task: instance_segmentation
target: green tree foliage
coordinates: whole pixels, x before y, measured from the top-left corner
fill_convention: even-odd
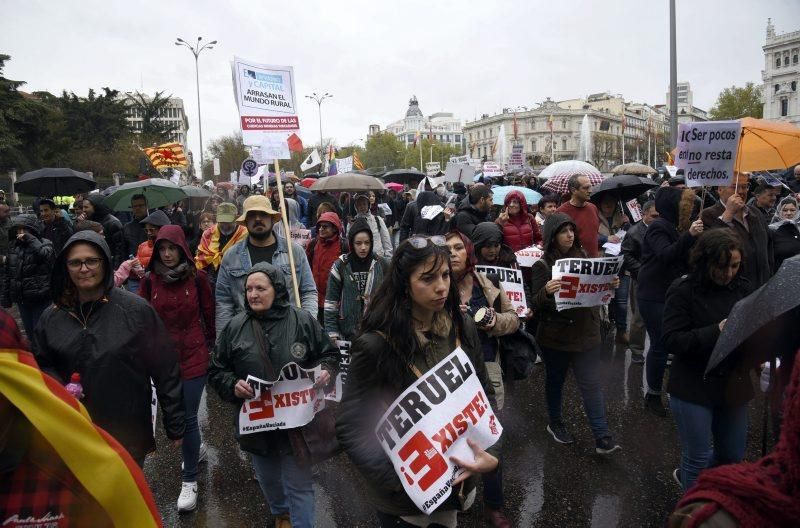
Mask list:
[[[203,180],[228,181],[230,172],[235,171],[239,171],[242,162],[249,157],[249,152],[244,145],[240,131],[236,131],[228,135],[222,136],[211,141],[206,147],[207,154],[202,170]],[[218,158],[220,161],[220,175],[217,179],[213,174],[213,158]]]
[[[403,155],[406,149],[404,143],[399,140],[395,135],[389,132],[381,132],[371,136],[367,140],[366,147],[362,157],[362,161],[366,167],[378,167],[385,166],[388,171],[402,166]]]
[[[164,143],[171,141],[171,136],[178,131],[179,127],[174,124],[174,120],[158,120],[165,117],[170,101],[170,95],[164,96],[164,91],[156,92],[152,98],[138,92],[128,95],[129,106],[127,111],[134,111],[142,120],[142,127],[138,132],[139,143],[143,148]]]
[[[761,118],[763,115],[763,104],[761,100],[761,87],[749,82],[743,87],[732,86],[723,90],[720,94],[715,104],[708,113],[713,120],[722,120],[739,119],[745,117]]]

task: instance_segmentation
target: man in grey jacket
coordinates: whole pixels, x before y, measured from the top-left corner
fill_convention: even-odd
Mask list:
[[[294,291],[291,285],[291,271],[287,243],[284,237],[277,237],[272,228],[280,219],[280,214],[273,209],[266,196],[254,195],[245,199],[243,205],[244,213],[235,221],[247,227],[248,237],[230,248],[225,254],[219,269],[216,286],[216,327],[218,336],[231,318],[245,309],[245,283],[248,272],[253,265],[260,262],[268,262],[281,269],[286,276],[291,302],[296,305]],[[317,290],[305,252],[298,244],[291,242],[300,299],[302,308],[317,317]]]
[[[655,208],[655,202],[651,200],[645,203],[642,208],[642,220],[629,229],[622,243],[622,253],[624,257],[624,269],[631,274],[630,302],[632,315],[629,338],[629,346],[632,356],[632,362],[640,364],[644,363],[644,348],[646,332],[643,320],[639,312],[637,299],[638,273],[641,267],[642,245],[645,233],[650,223],[659,216]]]

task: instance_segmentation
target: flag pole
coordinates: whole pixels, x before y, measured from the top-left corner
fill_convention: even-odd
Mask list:
[[[422,138],[420,133],[419,143],[420,157],[420,167],[419,169],[422,173],[423,167],[423,161],[422,142]]]
[[[292,245],[292,241],[289,223],[284,199],[283,186],[281,179],[279,164],[279,160],[275,158],[274,162],[276,175],[276,180],[280,203],[280,211],[287,243],[287,250],[289,258],[289,262],[291,273],[292,285],[297,307],[302,309],[301,300],[299,294],[299,290]]]

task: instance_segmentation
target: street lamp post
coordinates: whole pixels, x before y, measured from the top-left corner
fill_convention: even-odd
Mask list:
[[[198,58],[201,52],[206,49],[213,49],[213,45],[218,44],[216,40],[200,45],[202,37],[198,37],[194,47],[182,39],[177,37],[175,44],[177,46],[184,46],[190,50],[195,58],[196,74],[197,105],[198,107],[198,129],[200,145],[200,159],[201,163],[200,172],[200,179],[202,179],[202,172],[204,159],[202,133],[201,108],[199,86],[199,71]]]
[[[307,95],[304,97],[314,100],[318,104],[319,118],[320,145],[320,149],[324,151],[323,143],[322,124],[321,109],[321,105],[323,101],[327,98],[333,97],[333,95],[326,92],[326,93],[320,95],[313,91],[312,95]]]

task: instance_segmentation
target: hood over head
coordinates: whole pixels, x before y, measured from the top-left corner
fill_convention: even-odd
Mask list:
[[[183,229],[179,226],[175,225],[167,225],[159,229],[157,237],[154,242],[152,257],[149,262],[147,269],[152,271],[155,261],[160,261],[160,257],[158,251],[160,242],[166,240],[181,248],[183,254],[187,263],[194,263],[194,258],[188,247]]]
[[[282,270],[268,262],[259,262],[252,267],[248,272],[247,277],[256,273],[263,273],[267,275],[275,291],[275,298],[272,306],[263,317],[268,319],[283,318],[286,310],[291,306],[289,294],[285,276]],[[245,307],[248,313],[254,315],[247,300],[246,291],[245,293]],[[245,287],[247,281],[245,279]]]
[[[367,221],[363,218],[357,217],[353,223],[350,226],[348,230],[348,239],[350,251],[351,254],[355,255],[354,243],[353,242],[356,235],[361,232],[366,232],[369,237],[372,251],[374,251],[374,242],[372,230]]]
[[[695,194],[693,190],[666,186],[668,187],[661,187],[656,191],[655,200],[655,205],[660,217],[668,221],[680,231],[688,229],[692,218],[695,206]]]
[[[42,227],[41,224],[36,216],[31,214],[22,214],[11,218],[9,225],[8,234],[9,240],[13,242],[16,238],[16,227],[22,227],[38,238],[41,238],[41,231]]]
[[[317,228],[320,222],[327,222],[333,224],[337,229],[337,234],[341,234],[343,229],[339,216],[335,213],[329,211],[321,214],[316,223]]]
[[[792,223],[797,225],[800,224],[800,206],[798,206],[798,200],[790,196],[785,196],[779,203],[776,208],[776,212],[773,216],[769,227],[774,230],[785,224]],[[787,203],[792,203],[796,206],[796,211],[793,218],[787,219],[782,218],[780,212],[782,208]]]
[[[66,298],[65,294],[72,288],[72,282],[67,270],[66,263],[67,256],[72,246],[79,243],[86,243],[95,246],[104,260],[104,281],[106,294],[114,287],[114,270],[111,264],[111,251],[103,236],[93,231],[85,230],[75,233],[69,238],[56,258],[51,274],[51,296],[56,304],[63,304]]]
[[[421,213],[422,208],[427,206],[436,205],[442,205],[441,199],[432,191],[423,191],[425,192],[418,193],[415,201],[416,201],[418,209]]]
[[[111,209],[104,204],[105,198],[101,193],[89,193],[86,198],[93,206],[95,211],[90,220],[102,220],[106,216],[112,213]]]
[[[529,213],[528,205],[524,195],[522,192],[515,190],[508,193],[504,200],[504,204],[506,208],[511,201],[515,199],[519,201],[520,205],[520,211],[519,216],[523,216]]]
[[[458,236],[464,245],[467,253],[466,270],[469,273],[478,263],[475,246],[472,241],[465,235],[456,229],[453,229],[446,235],[447,237]]]
[[[563,226],[567,224],[571,224],[575,232],[574,247],[580,247],[580,242],[577,230],[577,226],[572,218],[568,214],[561,212],[555,212],[546,219],[543,226],[543,238],[544,252],[548,253],[554,249],[553,245],[555,242],[556,235]]]
[[[502,228],[493,222],[480,222],[475,228],[472,235],[472,240],[474,244],[474,248],[476,253],[483,247],[496,244],[502,244],[503,240],[503,235]]]
[[[151,213],[139,222],[141,225],[149,224],[161,227],[166,226],[171,224],[170,220],[166,213],[159,209],[157,209]]]

